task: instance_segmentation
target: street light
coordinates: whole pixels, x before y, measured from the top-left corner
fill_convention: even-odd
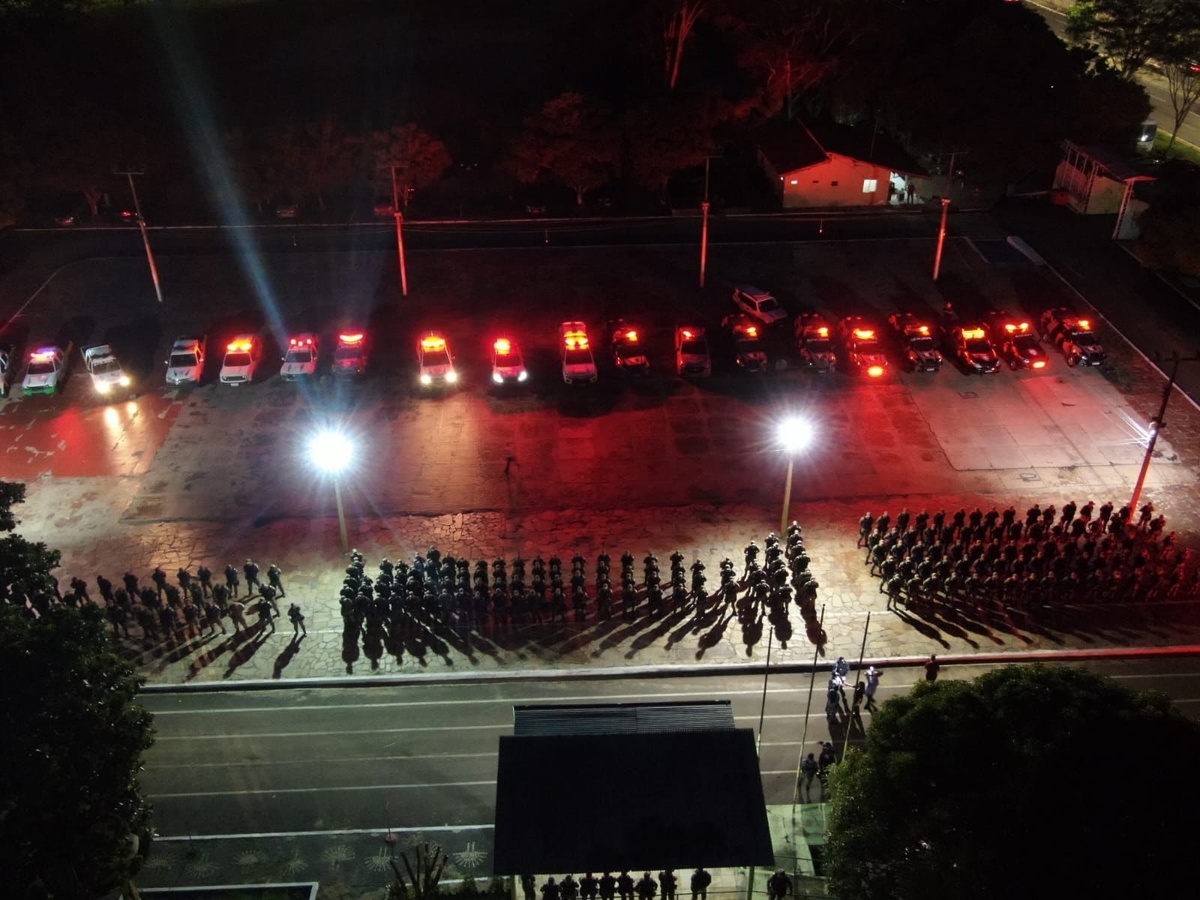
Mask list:
[[[349,437],[342,430],[326,429],[317,433],[310,441],[308,447],[309,460],[314,467],[332,480],[334,486],[342,552],[348,552],[348,540],[343,501],[340,488],[341,476],[348,468],[353,459],[354,447]]]
[[[782,451],[788,455],[788,464],[781,522],[779,533],[783,534],[786,529],[790,506],[794,461],[796,455],[811,443],[813,436],[813,426],[809,420],[799,417],[790,417],[779,423],[777,430],[777,439]]]

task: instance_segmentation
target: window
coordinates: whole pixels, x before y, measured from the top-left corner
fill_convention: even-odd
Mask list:
[[[798,179],[791,179],[790,182],[791,185],[798,185]]]
[[[874,193],[877,188],[877,179],[872,178],[870,179],[864,179],[863,186],[863,193]]]

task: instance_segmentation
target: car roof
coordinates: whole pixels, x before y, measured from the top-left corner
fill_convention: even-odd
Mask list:
[[[773,296],[770,292],[749,284],[740,284],[735,286],[735,290],[757,298],[764,297]]]

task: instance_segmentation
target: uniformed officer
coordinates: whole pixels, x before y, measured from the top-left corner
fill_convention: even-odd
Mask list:
[[[274,588],[280,597],[286,597],[286,593],[281,581],[282,572],[279,566],[273,563],[268,568],[267,575],[270,586]]]

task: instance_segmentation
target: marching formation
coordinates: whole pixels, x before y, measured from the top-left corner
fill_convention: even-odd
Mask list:
[[[539,555],[527,562],[522,556],[472,561],[441,554],[436,547],[414,557],[411,563],[381,560],[376,577],[366,576],[364,555],[353,550],[340,594],[341,612],[348,632],[389,628],[403,637],[420,630],[451,629],[464,636],[472,632],[495,632],[528,624],[599,620],[691,612],[698,621],[715,612],[733,609],[741,622],[786,620],[788,605],[794,600],[811,610],[819,586],[811,575],[800,524],[792,522],[783,544],[774,533],[767,536],[763,550],[753,540],[746,548],[741,577],[733,560],[722,559],[718,584],[710,590],[704,562],[696,559],[686,568],[684,555],[677,550],[670,555],[667,577],[661,572],[658,557],[651,551],[642,560],[640,580],[630,550],[619,557],[620,573],[612,574],[612,557],[604,551],[597,556],[591,580],[586,559],[578,554],[571,559],[569,571],[558,555],[546,560]]]
[[[949,517],[944,510],[912,516],[906,508],[893,521],[887,512],[876,518],[868,511],[860,521],[858,546],[865,548],[871,574],[881,577],[880,591],[888,594],[887,606],[969,608],[977,613],[1012,608],[1024,612],[1065,603],[1111,603],[1154,602],[1197,597],[1200,586],[1200,571],[1191,571],[1191,550],[1178,547],[1175,532],[1164,534],[1166,516],[1155,516],[1152,502],[1142,506],[1135,521],[1128,505],[1115,511],[1111,501],[1098,507],[1090,500],[1079,508],[1072,500],[1059,511],[1052,505],[1033,504],[1021,518],[1012,506],[1003,511],[959,510]]]

